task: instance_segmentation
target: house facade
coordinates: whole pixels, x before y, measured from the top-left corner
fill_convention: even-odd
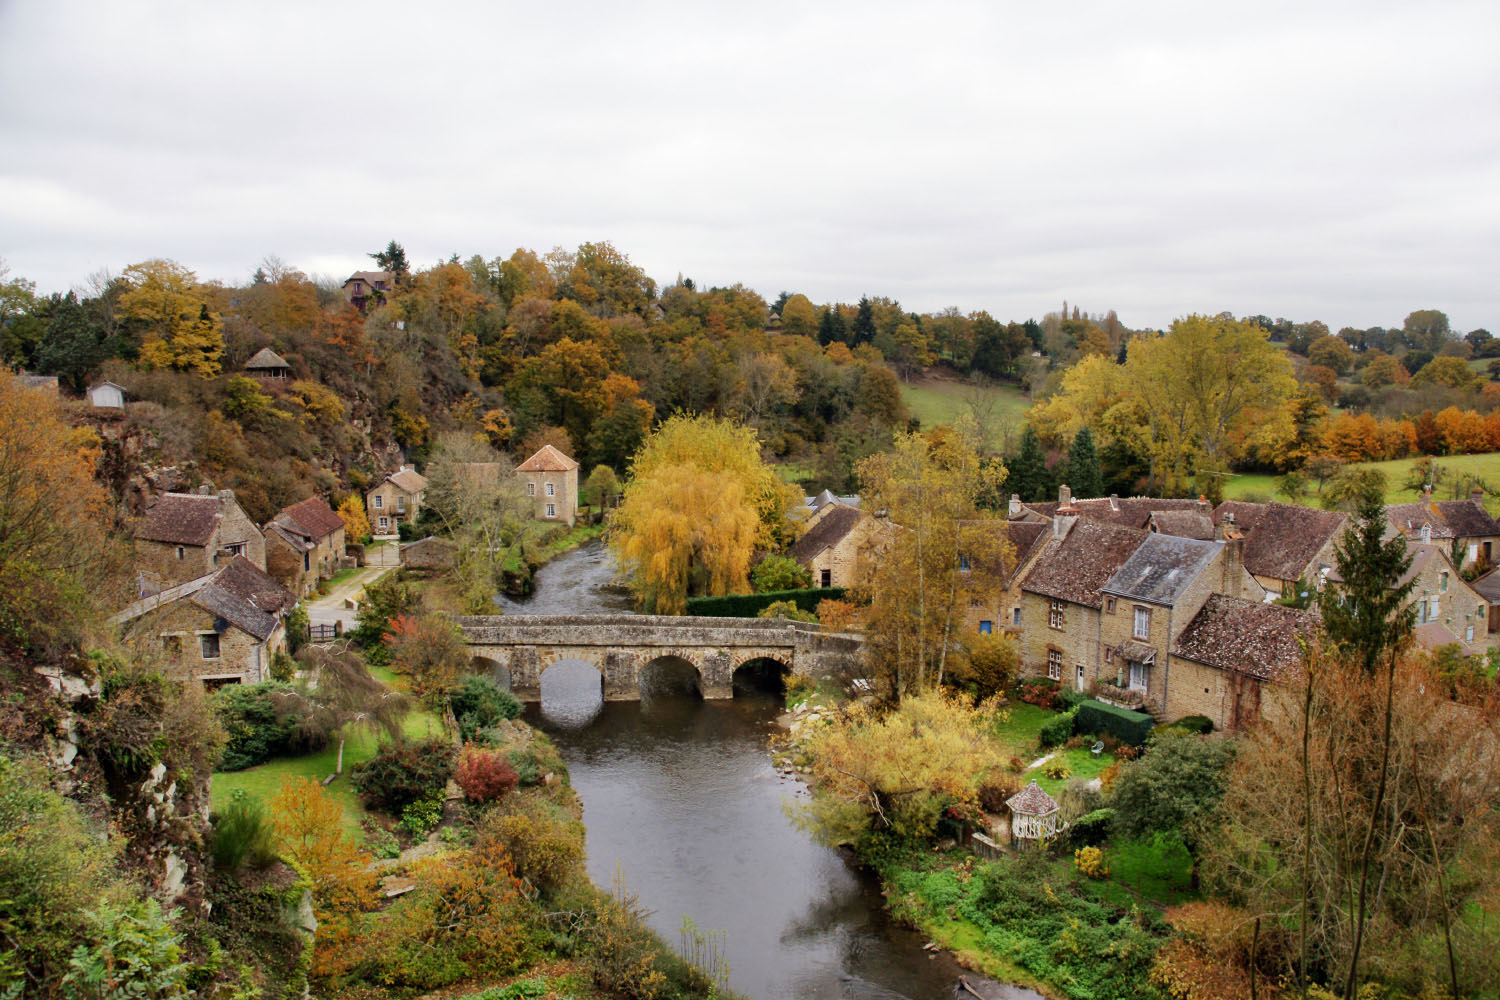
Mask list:
[[[359,271],[352,274],[343,285],[343,292],[347,302],[364,312],[372,302],[378,305],[393,288],[393,273],[388,271]]]
[[[256,683],[270,679],[271,659],[285,648],[285,618],[295,603],[295,596],[243,557],[236,557],[219,570],[137,601],[109,620],[120,628],[124,639],[160,654],[176,676],[198,680],[210,689],[228,683]]]
[[[166,493],[155,500],[133,532],[137,569],[143,593],[155,592],[211,574],[239,555],[263,572],[266,564],[265,540],[260,531],[239,506],[231,489],[214,492],[206,485],[196,493]]]
[[[382,482],[368,491],[366,497],[367,514],[374,534],[383,535],[396,533],[401,522],[415,519],[421,507],[427,480],[411,467],[403,465],[399,470],[386,476]]]
[[[1489,644],[1489,602],[1464,579],[1449,557],[1444,545],[1418,544],[1410,546],[1412,561],[1399,583],[1412,582],[1408,603],[1416,610],[1414,636],[1419,645],[1429,650],[1457,643],[1465,656],[1482,655]]]
[[[297,596],[305,596],[315,588],[320,580],[327,579],[337,572],[344,557],[346,528],[342,518],[320,498],[313,497],[283,509],[264,527],[267,572]]]
[[[1495,559],[1500,556],[1500,525],[1483,506],[1483,491],[1475,489],[1468,500],[1450,501],[1434,501],[1429,486],[1420,502],[1406,504],[1388,505],[1385,509],[1391,532],[1402,534],[1410,544],[1437,544],[1447,547],[1450,553],[1457,552],[1455,560],[1461,569],[1476,565],[1486,568],[1495,564]]]
[[[890,525],[855,507],[835,503],[824,506],[816,521],[790,548],[790,556],[811,573],[813,587],[852,587],[864,582],[870,565],[869,561],[889,543]]]
[[[1022,607],[1021,581],[1045,548],[1051,534],[1051,524],[1039,521],[996,521],[993,528],[1004,536],[1006,554],[998,566],[975,567],[976,571],[987,572],[996,578],[997,587],[992,598],[974,601],[966,611],[966,624],[970,633],[1019,635]]]
[[[1312,641],[1319,624],[1317,614],[1275,604],[1213,594],[1172,641],[1169,664],[1171,673],[1168,712],[1173,719],[1198,714],[1209,718],[1219,730],[1234,731],[1284,714],[1290,705],[1284,690],[1276,685],[1300,670],[1304,646]]]
[[[516,475],[524,483],[528,499],[533,504],[533,515],[536,519],[561,522],[571,527],[576,521],[578,502],[578,463],[548,443],[516,468]]]

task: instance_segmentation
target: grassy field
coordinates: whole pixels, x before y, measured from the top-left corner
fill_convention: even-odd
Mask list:
[[[211,807],[217,809],[227,802],[229,794],[238,789],[267,802],[288,779],[305,777],[320,781],[335,770],[338,744],[334,743],[323,750],[302,756],[276,759],[244,771],[215,773],[212,780]],[[353,765],[369,759],[376,753],[379,741],[377,735],[362,728],[350,731],[344,750],[344,775],[327,786],[328,793],[344,807],[343,825],[345,830],[358,841],[364,840],[360,824],[366,813],[348,777]],[[442,733],[440,721],[426,709],[417,708],[406,717],[402,727],[408,737],[421,738]],[[405,686],[391,670],[377,667],[370,672],[388,686],[400,689]]]
[[[1438,465],[1448,470],[1451,478],[1472,474],[1484,482],[1500,487],[1500,452],[1483,454],[1450,456],[1437,458]],[[1388,484],[1386,503],[1412,502],[1420,498],[1420,490],[1404,488],[1405,478],[1419,459],[1412,458],[1375,463],[1362,463],[1360,467],[1377,469],[1384,473]],[[1234,475],[1226,482],[1224,493],[1226,499],[1241,499],[1247,494],[1262,494],[1278,500],[1283,499],[1274,495],[1274,477],[1267,475],[1247,475]],[[1433,494],[1439,499],[1452,499],[1446,483],[1439,483]],[[1300,500],[1305,505],[1316,506],[1319,500],[1314,490]],[[1499,498],[1486,498],[1492,513],[1500,512]]]
[[[1061,755],[1042,767],[1026,772],[1021,776],[1024,781],[1037,780],[1040,787],[1050,795],[1057,797],[1068,783],[1075,779],[1090,780],[1099,776],[1116,761],[1112,754],[1102,753],[1095,758],[1087,746],[1063,751]],[[1061,779],[1051,779],[1042,772],[1058,760],[1062,761],[1070,771],[1068,777]]]
[[[1009,717],[1007,722],[997,725],[991,733],[1005,755],[1019,757],[1028,764],[1040,755],[1038,748],[1040,729],[1047,720],[1055,716],[1056,712],[1016,700],[1004,710]]]
[[[961,414],[969,410],[971,402],[982,410],[988,408],[990,418],[997,423],[1011,422],[1019,426],[1030,403],[1019,388],[1006,384],[973,385],[949,379],[925,378],[901,385],[902,396],[912,415],[918,419],[923,429],[953,422]]]

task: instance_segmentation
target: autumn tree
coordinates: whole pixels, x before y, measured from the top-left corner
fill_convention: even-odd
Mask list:
[[[469,614],[491,611],[500,585],[500,569],[511,546],[515,545],[532,511],[523,484],[516,476],[511,462],[474,435],[451,431],[440,436],[426,474],[428,479],[424,505],[438,518],[446,534],[457,544],[456,556],[450,574]]]
[[[595,467],[590,473],[581,491],[582,498],[586,504],[599,510],[607,508],[619,494],[620,490],[618,478],[612,467],[602,464]]]
[[[641,606],[668,615],[682,612],[688,594],[717,595],[748,591],[748,572],[755,552],[777,549],[788,539],[787,511],[797,496],[761,460],[759,444],[753,429],[713,417],[678,415],[667,420],[649,437],[634,461],[630,478],[609,532],[610,545]]]
[[[371,534],[371,529],[363,499],[356,493],[350,493],[339,505],[337,513],[345,525],[346,537],[352,541],[358,541],[365,538]]]
[[[117,318],[134,326],[141,337],[140,360],[149,367],[188,371],[209,379],[220,373],[224,345],[220,315],[211,309],[208,298],[193,272],[170,260],[153,259],[126,267],[122,277],[127,287],[116,303]]]
[[[445,711],[449,694],[459,683],[470,664],[468,647],[459,628],[445,615],[436,612],[399,616],[392,623],[391,632],[384,640],[389,647],[392,667],[408,679],[413,693],[432,711]]]
[[[1381,354],[1380,356],[1371,358],[1366,362],[1360,373],[1360,381],[1372,390],[1391,385],[1405,385],[1412,377],[1399,360],[1389,355]]]
[[[893,701],[941,684],[946,676],[949,656],[957,648],[960,625],[972,601],[990,597],[1009,546],[992,515],[977,509],[985,475],[1003,477],[1003,466],[982,471],[969,424],[958,429],[942,428],[930,435],[898,433],[893,450],[866,458],[860,469],[864,505],[889,520],[885,530],[874,533],[861,559],[869,565],[871,610],[867,649],[870,665]]]
[[[1332,370],[1339,376],[1347,375],[1355,364],[1355,353],[1346,341],[1336,336],[1329,335],[1319,338],[1310,345],[1307,354],[1310,364],[1323,366]]]
[[[308,645],[300,654],[307,674],[305,682],[295,691],[276,695],[278,712],[298,718],[298,728],[303,737],[316,741],[337,740],[336,773],[341,775],[345,743],[351,729],[364,729],[383,733],[390,739],[399,738],[401,721],[410,709],[410,699],[401,693],[392,691],[372,676],[358,654],[344,646],[337,648]]]
[[[807,296],[799,293],[789,297],[783,305],[781,311],[781,329],[783,333],[811,337],[817,332],[818,320],[816,308]]]

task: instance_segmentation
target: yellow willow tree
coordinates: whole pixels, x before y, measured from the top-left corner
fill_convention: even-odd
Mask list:
[[[756,551],[780,549],[791,531],[785,514],[798,495],[762,462],[756,432],[732,422],[705,416],[676,415],[666,421],[648,438],[634,459],[630,478],[609,530],[609,542],[618,563],[627,575],[639,606],[656,613],[681,614],[689,594],[721,595],[749,590],[748,573]]]
[[[1001,578],[997,570],[1010,553],[1003,522],[990,513],[978,511],[977,502],[988,484],[997,489],[1006,472],[997,462],[980,467],[973,421],[962,417],[957,428],[940,427],[929,434],[897,434],[892,452],[874,455],[861,463],[862,507],[889,521],[886,530],[874,532],[861,558],[868,568],[870,608],[867,648],[871,669],[893,701],[941,684],[962,635],[962,619],[971,601],[992,596]]]

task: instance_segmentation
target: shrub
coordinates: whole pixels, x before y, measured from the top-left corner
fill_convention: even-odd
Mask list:
[[[1214,724],[1208,717],[1200,715],[1190,715],[1177,720],[1173,725],[1188,732],[1201,735],[1210,733],[1214,731]]]
[[[402,812],[400,824],[413,838],[423,838],[442,822],[443,800],[440,794],[430,796],[408,803]]]
[[[756,593],[763,593],[802,589],[806,589],[811,583],[811,573],[793,558],[785,555],[772,554],[767,556],[751,571],[751,583]]]
[[[70,970],[63,980],[63,995],[71,1000],[126,1000],[130,998],[161,998],[185,996],[189,965],[181,960],[180,935],[172,929],[173,914],[164,914],[157,900],[145,899],[119,905],[107,904],[91,915],[93,926],[90,943],[77,945],[69,961]]]
[[[990,813],[1004,813],[1006,800],[1019,792],[1021,787],[1019,780],[1012,775],[1001,772],[995,772],[978,789],[978,800],[981,808]]]
[[[781,600],[769,604],[758,612],[756,617],[765,619],[782,618],[791,621],[814,623],[818,621],[817,615],[811,611],[803,610],[796,601],[786,600]]]
[[[1011,756],[1007,764],[1012,773],[1020,774],[1026,769],[1026,762],[1017,756]]]
[[[469,801],[477,803],[489,802],[514,789],[520,782],[520,776],[503,751],[472,746],[465,747],[454,773],[454,779]]]
[[[1071,775],[1071,771],[1066,762],[1061,759],[1054,759],[1043,766],[1043,774],[1048,778],[1054,780],[1063,780],[1067,778]]]
[[[1019,700],[1050,710],[1055,709],[1057,705],[1058,682],[1048,678],[1032,677],[1024,679],[1017,683],[1016,694]]]
[[[1110,836],[1115,811],[1110,808],[1100,808],[1079,817],[1072,822],[1067,829],[1067,836],[1072,844],[1081,847],[1103,844]]]
[[[216,867],[234,872],[247,864],[254,868],[264,868],[275,859],[274,835],[265,806],[261,800],[247,795],[243,789],[235,789],[227,806],[213,817],[212,854]]]
[[[270,674],[273,681],[283,683],[289,683],[296,675],[296,661],[285,651],[278,650],[272,657],[270,668]]]
[[[219,761],[219,770],[236,771],[257,765],[275,756],[292,753],[305,748],[305,743],[297,734],[298,719],[292,715],[279,713],[274,698],[275,694],[291,692],[290,686],[279,682],[266,682],[250,685],[226,685],[211,696],[210,703],[228,737]]]
[[[1065,712],[1046,721],[1041,728],[1039,737],[1042,747],[1055,747],[1067,741],[1073,734],[1075,726],[1075,714],[1071,712]]]
[[[455,752],[452,746],[441,737],[419,742],[401,741],[383,746],[375,756],[351,769],[351,780],[364,801],[370,806],[398,814],[409,804],[442,791],[453,772]]]
[[[1059,687],[1056,697],[1058,705],[1065,710],[1074,708],[1088,699],[1087,695],[1072,687]]]
[[[540,893],[549,896],[575,878],[583,878],[584,846],[584,830],[581,822],[564,812],[550,800],[534,795],[515,797],[482,819],[476,833],[476,848],[498,845],[511,858],[517,875],[525,879]]]
[[[1132,746],[1142,746],[1148,739],[1156,722],[1150,715],[1121,708],[1090,699],[1083,702],[1077,709],[1076,727],[1080,732],[1110,734]]]
[[[1103,852],[1097,845],[1078,848],[1074,854],[1074,866],[1077,871],[1091,879],[1101,880],[1108,877],[1109,870],[1104,858]]]
[[[305,645],[310,641],[311,630],[309,614],[305,605],[299,602],[288,615],[285,621],[285,629],[288,652],[294,656]]]
[[[843,587],[799,589],[752,594],[731,595],[714,597],[691,597],[686,600],[686,614],[691,616],[755,618],[764,607],[778,601],[791,600],[802,610],[815,611],[820,601],[825,599],[844,600],[846,591]]]
[[[485,675],[472,675],[464,679],[450,694],[449,699],[463,741],[472,742],[479,730],[496,726],[501,721],[515,719],[521,714],[522,706],[514,696],[498,687],[493,679]]]
[[[842,600],[825,598],[819,601],[815,611],[818,619],[825,629],[835,632],[843,632],[849,630],[858,607],[854,603]]]

